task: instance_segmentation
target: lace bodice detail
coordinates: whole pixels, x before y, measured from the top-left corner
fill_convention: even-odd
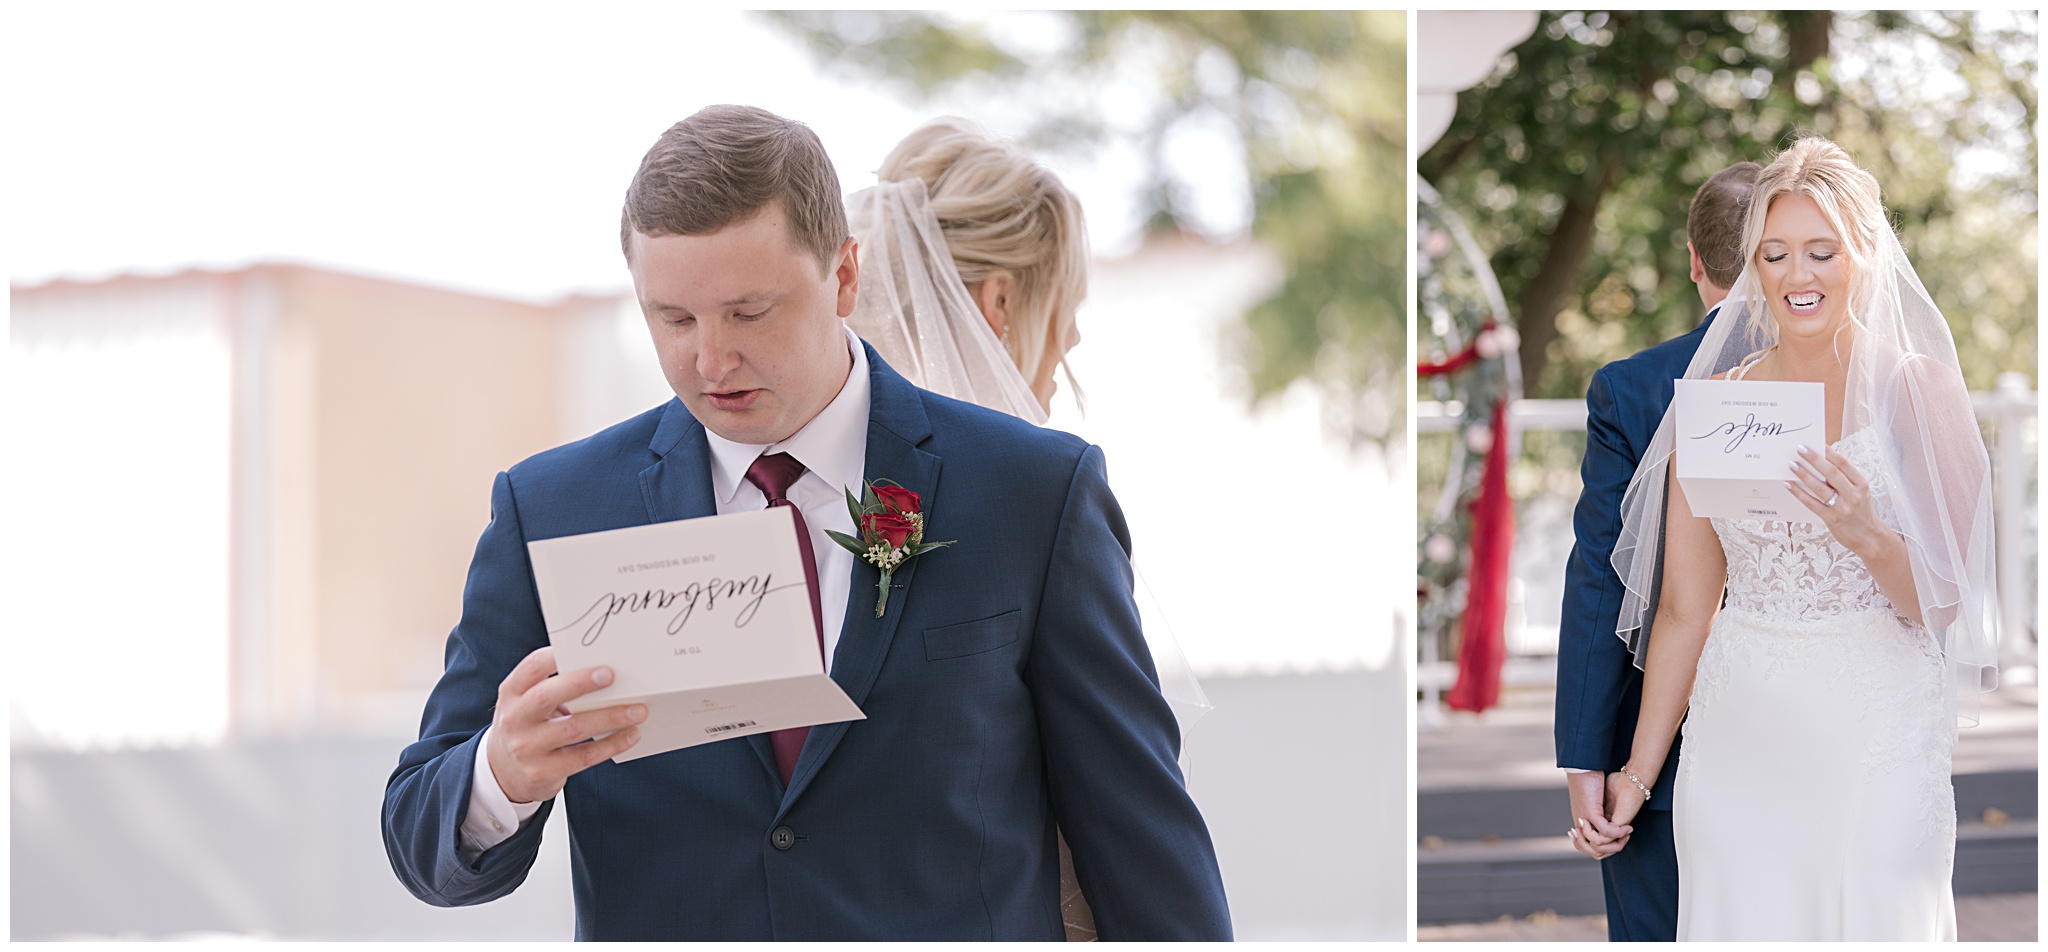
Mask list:
[[[1825,525],[1759,520],[1711,519],[1727,561],[1727,607],[1787,620],[1810,620],[1864,610],[1892,608],[1861,559],[1837,541]],[[1873,503],[1881,520],[1896,528],[1897,516],[1890,493],[1892,461],[1886,459],[1874,429],[1864,428],[1833,444],[1870,482]]]

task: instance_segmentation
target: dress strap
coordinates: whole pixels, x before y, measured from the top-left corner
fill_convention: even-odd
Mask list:
[[[1758,363],[1776,347],[1766,348],[1751,355],[1740,364],[1728,379],[1735,380],[1742,380],[1746,375],[1747,371]]]

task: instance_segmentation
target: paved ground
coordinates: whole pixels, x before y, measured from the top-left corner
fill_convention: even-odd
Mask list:
[[[1595,916],[1562,917],[1540,914],[1520,919],[1506,919],[1495,922],[1421,927],[1418,931],[1419,941],[1559,941],[1598,942],[1606,940],[1605,917]],[[1959,937],[1962,941],[1994,941],[2033,942],[2037,937],[2038,893],[1961,897],[1957,901]]]

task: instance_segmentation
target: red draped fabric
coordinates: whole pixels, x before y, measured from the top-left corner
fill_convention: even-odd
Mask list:
[[[1471,506],[1472,520],[1467,600],[1462,619],[1457,681],[1444,700],[1454,710],[1482,711],[1497,704],[1505,659],[1504,626],[1509,563],[1513,542],[1512,504],[1507,487],[1508,443],[1505,415],[1509,404],[1505,399],[1495,406],[1490,423],[1493,438],[1485,461],[1479,493]]]

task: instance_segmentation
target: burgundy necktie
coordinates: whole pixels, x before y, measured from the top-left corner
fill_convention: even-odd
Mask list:
[[[805,471],[805,466],[789,454],[761,455],[749,468],[745,477],[767,497],[769,507],[789,507],[793,518],[821,659],[824,651],[822,606],[813,550],[806,523],[799,509],[786,496],[787,490]],[[778,770],[785,785],[789,782],[809,728],[799,727],[771,732],[770,737]]]

